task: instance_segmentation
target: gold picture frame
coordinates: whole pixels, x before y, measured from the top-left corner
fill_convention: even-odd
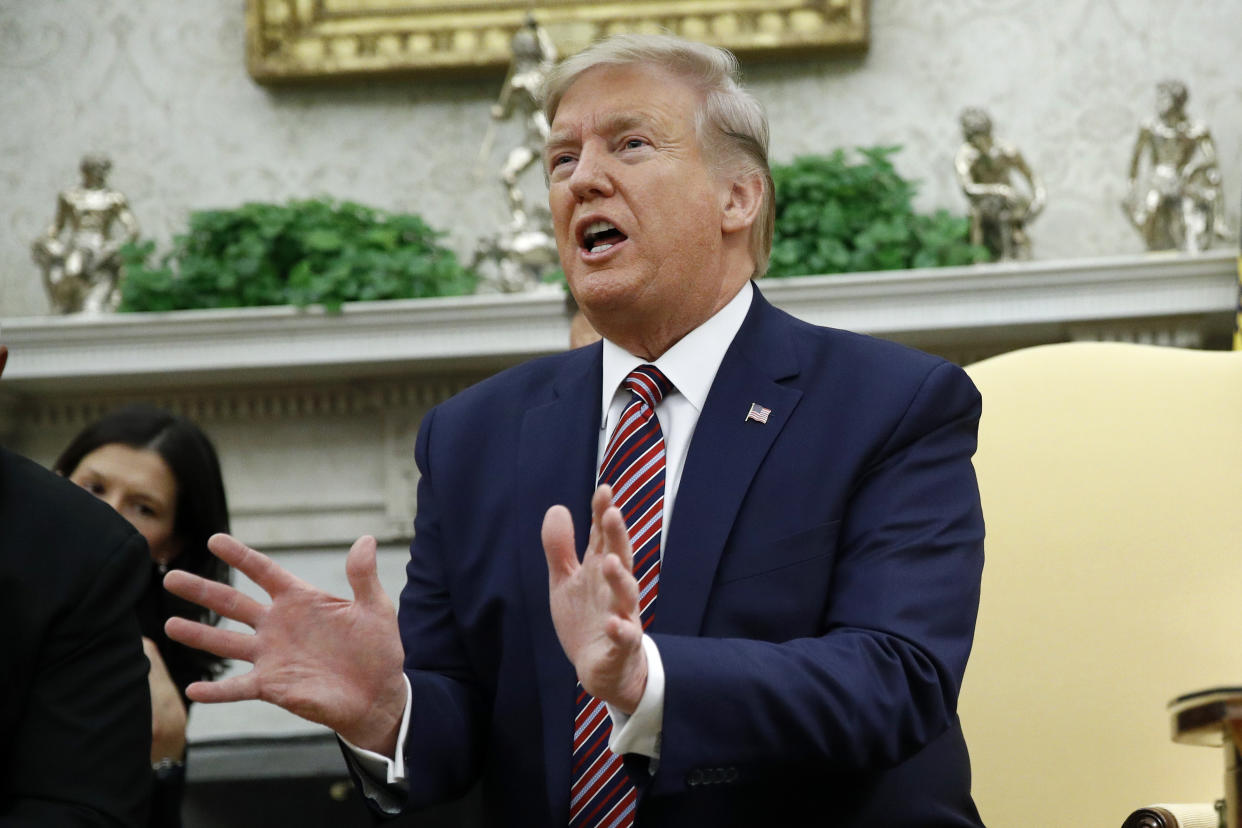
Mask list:
[[[477,73],[503,69],[510,60],[510,40],[530,11],[551,36],[561,54],[571,54],[602,35],[623,31],[664,31],[728,48],[743,56],[760,56],[865,49],[869,43],[868,0],[565,0],[255,0],[246,0],[246,59],[249,72],[261,84],[340,77],[429,72]]]

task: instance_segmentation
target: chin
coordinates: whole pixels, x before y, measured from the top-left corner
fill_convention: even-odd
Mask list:
[[[568,278],[572,293],[579,305],[585,308],[594,306],[607,307],[623,305],[632,298],[635,292],[632,278],[627,274],[611,269],[599,269],[577,274]]]

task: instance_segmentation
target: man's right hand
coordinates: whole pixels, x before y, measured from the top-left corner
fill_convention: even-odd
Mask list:
[[[305,719],[329,727],[355,746],[394,758],[398,731],[406,703],[402,648],[394,606],[381,587],[376,570],[376,541],[367,535],[352,544],[346,563],[346,573],[355,597],[352,601],[332,596],[295,577],[267,557],[227,535],[217,534],[207,544],[215,555],[251,579],[271,597],[270,605],[263,605],[232,587],[176,569],[168,573],[163,584],[171,593],[253,628],[254,634],[225,630],[175,616],[166,622],[169,638],[226,658],[251,662],[252,671],[213,682],[194,682],[186,692],[195,701],[210,703],[257,699],[270,702]]]

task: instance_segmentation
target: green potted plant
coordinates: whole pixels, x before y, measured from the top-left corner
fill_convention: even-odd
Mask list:
[[[858,160],[851,160],[841,148],[828,155],[801,156],[788,165],[773,165],[776,212],[774,240],[768,274],[773,277],[914,268],[969,264],[989,260],[987,249],[969,243],[969,220],[942,209],[930,214],[915,213],[912,203],[918,185],[900,176],[890,159],[900,148],[892,145],[857,149]]]
[[[459,263],[454,253],[438,243],[441,235],[416,215],[391,213],[355,203],[321,198],[277,204],[249,203],[233,209],[195,211],[190,215],[188,231],[175,236],[170,250],[156,258],[154,241],[138,241],[122,249],[125,274],[120,311],[153,311],[288,304],[302,306],[317,304],[336,311],[344,302],[469,294],[475,289],[476,275]]]

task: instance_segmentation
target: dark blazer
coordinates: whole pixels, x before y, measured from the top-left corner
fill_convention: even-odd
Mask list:
[[[0,826],[145,826],[150,780],[151,708],[147,678],[148,664],[142,649],[135,607],[149,570],[145,539],[107,505],[71,483],[25,459],[0,448],[0,658],[5,675],[0,682]]]
[[[670,521],[652,634],[667,672],[660,762],[631,755],[626,764],[641,787],[637,826],[822,825],[859,826],[979,826],[969,792],[969,764],[955,706],[973,635],[982,563],[983,525],[972,464],[981,399],[961,369],[932,356],[867,337],[806,324],[770,306],[756,290],[751,310],[720,366],[692,439]],[[431,410],[421,425],[416,452],[421,475],[416,530],[399,614],[414,707],[406,749],[413,808],[459,793],[481,775],[489,823],[555,827],[567,822],[575,673],[557,641],[548,609],[548,577],[539,528],[547,507],[560,503],[572,510],[580,549],[587,535],[599,432],[602,351],[598,345],[528,363],[491,378]],[[772,410],[766,425],[745,419],[752,402]]]

